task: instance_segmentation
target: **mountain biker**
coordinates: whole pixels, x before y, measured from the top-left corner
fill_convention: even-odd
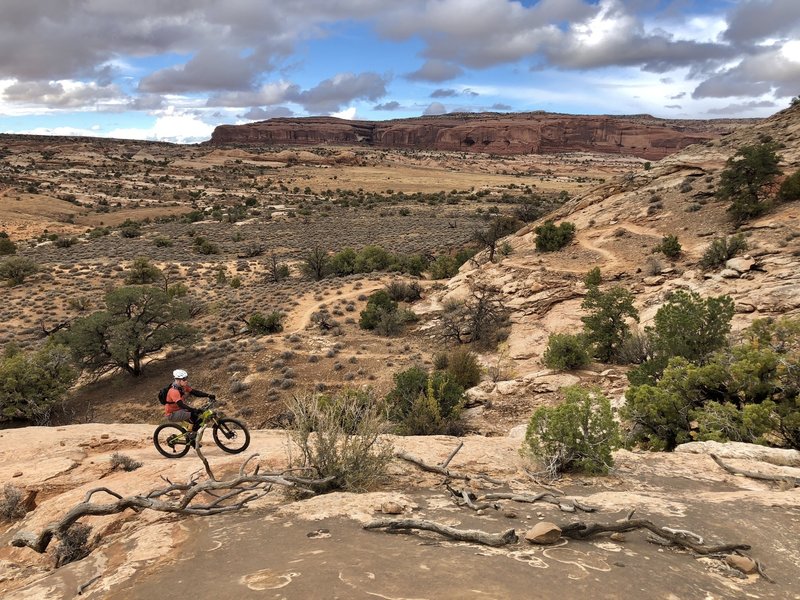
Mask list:
[[[173,371],[174,381],[167,393],[165,408],[165,414],[168,421],[175,422],[189,421],[190,425],[189,432],[196,433],[199,416],[202,411],[185,403],[186,398],[190,395],[196,397],[204,397],[214,401],[215,395],[191,388],[188,383],[188,372],[182,369],[177,369]]]

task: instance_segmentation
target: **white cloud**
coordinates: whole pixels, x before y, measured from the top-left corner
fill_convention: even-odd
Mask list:
[[[350,107],[338,112],[331,113],[331,116],[334,117],[349,120],[355,119],[357,110],[356,107]]]

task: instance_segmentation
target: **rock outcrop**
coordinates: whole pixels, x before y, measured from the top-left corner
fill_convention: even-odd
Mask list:
[[[665,120],[646,115],[619,116],[603,115],[571,115],[539,112],[509,114],[483,113],[467,113],[382,121],[350,121],[331,117],[279,118],[243,125],[223,125],[216,128],[209,143],[217,145],[257,145],[270,146],[325,145],[361,145],[380,148],[474,152],[508,155],[533,153],[538,154],[574,152],[580,151],[632,155],[651,160],[658,160],[689,145],[716,138],[744,124],[752,124],[758,120]]]

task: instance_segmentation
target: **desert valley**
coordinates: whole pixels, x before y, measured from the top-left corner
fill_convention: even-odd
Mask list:
[[[0,467],[5,500],[0,526],[0,596],[11,598],[139,598],[167,596],[297,598],[508,598],[529,595],[534,585],[538,597],[653,598],[800,598],[800,435],[797,372],[800,356],[800,182],[800,103],[763,120],[663,121],[644,116],[596,118],[539,114],[424,117],[378,125],[329,119],[283,119],[219,128],[207,143],[187,145],[92,138],[0,135],[0,225],[3,272]],[[182,459],[163,458],[153,446],[152,432],[164,417],[156,396],[176,368],[188,370],[193,386],[216,395],[222,412],[247,424],[253,437],[243,455],[227,455],[209,439]],[[619,436],[607,461],[584,470],[531,441],[534,414],[550,416],[573,391],[589,404],[602,396]],[[745,148],[774,152],[780,172],[770,179],[758,210],[735,213],[720,191],[733,178],[730,160]],[[666,350],[668,311],[682,299],[704,314],[669,331],[719,325],[713,349]],[[352,462],[330,482],[321,457],[372,435],[380,472],[363,480],[347,479],[365,464]],[[92,336],[124,291],[150,294],[129,303],[123,326],[100,340]],[[330,439],[321,415],[302,412],[344,405],[354,400]],[[163,303],[151,325],[138,323],[135,312],[148,302]],[[63,378],[32,399],[24,393],[47,377]],[[671,409],[657,403],[684,393],[695,402]],[[160,326],[171,335],[131,351],[135,337],[158,339]],[[590,320],[616,310],[613,330]],[[75,509],[83,511],[76,526],[57,527]],[[770,349],[775,362],[745,362]],[[572,428],[588,435],[593,420]],[[599,526],[595,536],[575,522]]]

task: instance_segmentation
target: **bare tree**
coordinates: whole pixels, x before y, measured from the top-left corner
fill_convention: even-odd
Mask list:
[[[473,282],[470,286],[470,293],[464,298],[445,302],[441,320],[440,337],[446,341],[461,344],[476,342],[490,345],[500,340],[508,323],[508,312],[503,303],[502,295],[498,288],[486,282]]]
[[[305,273],[317,281],[323,279],[327,273],[327,269],[330,258],[329,259],[328,251],[319,246],[314,246],[304,255],[303,270]]]
[[[493,262],[499,240],[504,237],[518,230],[521,224],[517,219],[507,216],[498,216],[492,220],[486,228],[482,229],[476,229],[473,233],[473,239],[482,246],[489,251],[489,262]]]

